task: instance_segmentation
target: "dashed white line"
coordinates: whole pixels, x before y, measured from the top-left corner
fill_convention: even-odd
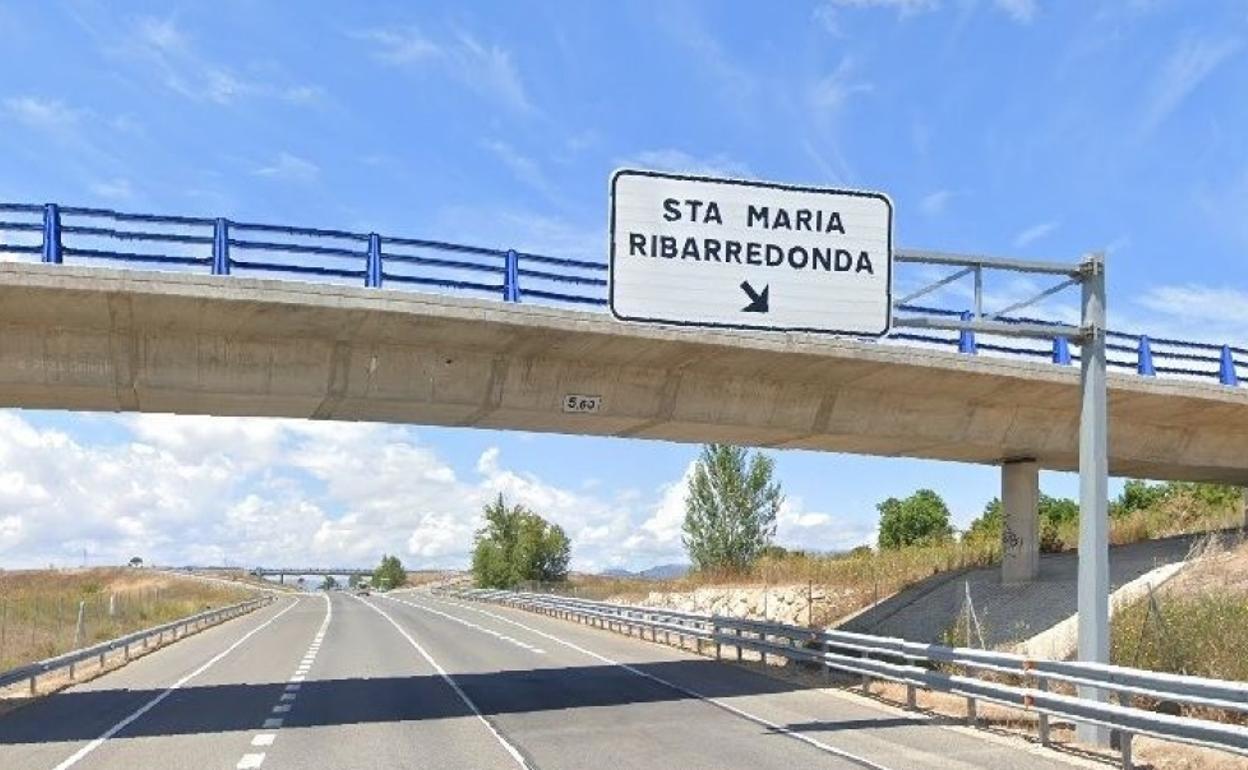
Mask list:
[[[179,689],[192,679],[207,670],[297,605],[299,600],[297,599],[288,606],[238,639],[224,650],[179,680],[135,711],[108,729],[105,733],[88,743],[68,758],[56,766],[53,770],[66,770],[76,764],[120,731],[158,705],[175,691]]]
[[[254,747],[263,747],[272,745],[276,736],[274,733],[263,733],[255,735],[252,739],[251,744]]]
[[[244,754],[236,766],[237,770],[253,770],[262,766],[266,755],[262,752],[258,753],[252,753]]]
[[[467,695],[451,675],[398,623],[386,612],[370,602],[358,597],[354,598],[374,610],[392,625],[453,690],[460,699],[473,713],[520,767],[529,770],[530,766],[516,747],[507,740],[482,713],[476,705]]]
[[[284,720],[280,718],[269,718],[264,721],[262,727],[265,729],[275,729],[283,727]]]
[[[713,697],[705,695],[682,685],[677,684],[623,662],[617,661],[568,641],[520,622],[486,610],[457,602],[446,602],[454,606],[476,612],[523,629],[604,663],[620,667],[630,672],[681,693],[710,704],[759,725],[783,734],[827,753],[875,770],[890,770],[886,766],[876,763],[847,751],[834,747],[782,725],[745,711]]]

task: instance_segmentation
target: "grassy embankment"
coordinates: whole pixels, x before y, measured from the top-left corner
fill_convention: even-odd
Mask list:
[[[979,536],[967,536],[933,544],[888,550],[860,548],[845,554],[812,554],[791,552],[766,556],[745,573],[693,573],[678,579],[659,581],[574,574],[566,586],[552,590],[594,599],[642,600],[651,592],[687,592],[710,586],[814,585],[814,623],[830,623],[934,574],[957,569],[986,566],[1000,561],[1001,549],[998,529]],[[1148,501],[1143,507],[1117,506],[1111,519],[1110,543],[1123,544],[1183,534],[1220,530],[1243,524],[1237,495],[1210,496],[1206,487],[1196,485],[1172,485],[1169,492]],[[1073,550],[1078,540],[1078,519],[1049,524],[1044,539],[1048,551]]]
[[[161,624],[207,609],[235,603],[254,594],[243,587],[234,588],[224,584],[139,570],[119,568],[0,572],[0,670],[5,670],[144,628]],[[76,629],[80,602],[84,602],[81,634]]]
[[[1206,556],[1148,597],[1120,609],[1114,616],[1111,631],[1111,655],[1115,663],[1155,670],[1215,678],[1248,681],[1248,582],[1248,541],[1239,539],[1220,548],[1215,544]]]

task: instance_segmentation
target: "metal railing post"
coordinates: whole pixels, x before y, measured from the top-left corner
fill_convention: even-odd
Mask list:
[[[1142,376],[1147,376],[1152,377],[1156,376],[1153,360],[1150,341],[1147,335],[1141,335],[1139,338],[1137,356],[1137,373]]]
[[[1224,345],[1221,352],[1219,378],[1222,385],[1229,386],[1238,386],[1238,377],[1232,351],[1229,346]]]
[[[1072,359],[1069,347],[1069,342],[1067,338],[1063,336],[1056,336],[1053,341],[1052,363],[1060,365],[1071,365]]]
[[[230,275],[229,238],[229,222],[224,218],[217,218],[214,223],[214,229],[212,255],[212,275]]]
[[[381,239],[380,235],[372,232],[369,236],[369,241],[365,282],[366,287],[378,288],[382,287],[382,262]]]
[[[967,711],[966,722],[968,727],[975,727],[977,724],[977,703],[975,698],[969,697],[967,699]]]
[[[503,293],[503,300],[509,302],[520,302],[520,297],[518,267],[518,253],[514,250],[507,250],[505,260],[505,269]]]
[[[712,633],[715,643],[715,656],[717,661],[722,659],[722,654],[721,643],[719,638],[720,634],[720,629],[717,621],[713,619],[712,622]]]
[[[58,204],[49,203],[44,206],[43,236],[42,253],[42,262],[46,263],[59,264],[63,262],[60,213]]]
[[[962,329],[959,333],[959,353],[973,355],[977,355],[977,348],[974,331],[967,329]],[[967,311],[961,314],[961,321],[968,322],[974,318],[974,313]]]
[[[1047,713],[1042,711],[1038,716],[1038,735],[1041,745],[1048,747],[1050,741],[1050,730],[1049,717]],[[1037,689],[1042,692],[1046,692],[1048,688],[1047,678],[1043,677],[1039,677],[1037,681]]]

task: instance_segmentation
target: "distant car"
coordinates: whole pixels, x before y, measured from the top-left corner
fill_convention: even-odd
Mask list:
[[[361,587],[363,586],[355,588],[355,595],[360,596],[370,596],[370,589],[367,587]]]

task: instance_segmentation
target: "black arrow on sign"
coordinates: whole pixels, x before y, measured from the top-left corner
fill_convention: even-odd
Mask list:
[[[748,281],[743,281],[740,286],[750,299],[750,304],[743,308],[743,312],[764,313],[769,312],[769,284],[764,287],[761,293],[755,291]]]

